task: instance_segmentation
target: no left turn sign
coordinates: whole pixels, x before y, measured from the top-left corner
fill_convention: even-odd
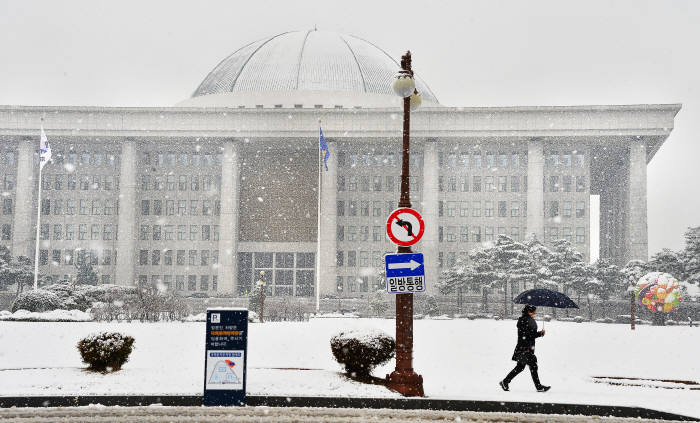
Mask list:
[[[400,208],[393,211],[388,218],[386,225],[386,231],[388,236],[391,241],[400,246],[410,246],[417,243],[423,236],[425,229],[423,218],[417,211],[409,208]]]

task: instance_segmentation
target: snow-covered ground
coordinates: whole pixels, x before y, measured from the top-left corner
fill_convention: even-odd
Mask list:
[[[616,386],[592,381],[594,376],[700,381],[700,328],[639,326],[632,332],[627,325],[554,322],[546,323],[547,336],[538,340],[537,353],[542,381],[554,387],[546,394],[535,392],[527,370],[512,382],[510,392],[503,392],[496,383],[515,365],[510,359],[516,338],[514,321],[471,320],[417,320],[415,324],[415,370],[423,375],[426,395],[434,398],[513,401],[536,401],[637,406],[700,417],[700,390],[659,388],[639,386]],[[0,396],[100,394],[201,394],[203,385],[204,323],[54,323],[0,322]],[[355,383],[341,376],[341,367],[332,359],[329,338],[342,329],[369,327],[394,333],[393,319],[313,319],[309,322],[250,324],[248,354],[248,394],[388,397],[397,396],[382,387]],[[119,373],[104,375],[85,372],[75,345],[84,335],[104,330],[116,330],[135,337],[135,349],[130,360]],[[392,362],[374,371],[376,376],[383,376],[394,368]]]

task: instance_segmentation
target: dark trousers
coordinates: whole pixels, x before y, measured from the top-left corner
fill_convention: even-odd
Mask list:
[[[508,384],[520,373],[523,371],[526,366],[529,366],[531,375],[535,386],[539,388],[541,385],[538,374],[538,370],[537,359],[533,352],[526,352],[520,354],[518,358],[517,363],[514,369],[508,374],[504,380],[505,383]]]

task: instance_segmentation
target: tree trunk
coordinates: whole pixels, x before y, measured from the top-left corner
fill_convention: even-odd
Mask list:
[[[503,319],[506,319],[508,313],[507,312],[507,282],[504,282],[504,307],[503,311],[504,311],[503,315]]]
[[[587,299],[587,303],[589,311],[589,319],[592,323],[593,319],[593,314],[591,305],[590,300],[590,296],[587,295],[586,297]]]
[[[488,311],[488,289],[484,287],[483,289],[482,287],[482,312],[487,313]]]

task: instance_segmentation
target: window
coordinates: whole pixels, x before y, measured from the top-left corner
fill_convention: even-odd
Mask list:
[[[141,179],[140,188],[142,191],[146,191],[149,190],[150,182],[150,176],[148,175],[141,175]]]
[[[114,187],[114,176],[109,176],[109,175],[104,177],[104,181],[103,186],[105,190],[112,190]]]
[[[520,235],[520,228],[518,227],[512,227],[511,230],[511,238],[516,241],[519,241]]]
[[[369,201],[361,201],[361,216],[369,216]]]
[[[195,291],[196,289],[197,276],[195,275],[188,275],[188,284],[187,289],[190,291]]]
[[[190,241],[194,241],[198,240],[198,236],[199,228],[197,225],[190,225],[190,234],[189,239]]]
[[[161,240],[161,225],[153,225],[153,235],[152,239],[155,240]]]
[[[572,242],[572,231],[571,227],[563,227],[562,230],[562,238],[570,242]]]
[[[559,202],[557,201],[551,201],[550,204],[550,217],[555,217],[559,216]]]
[[[443,242],[443,226],[439,226],[438,229],[438,240],[439,242]]]
[[[197,264],[197,250],[189,250],[188,259],[188,265],[191,266],[196,266]]]
[[[349,207],[348,205],[349,211],[349,216],[357,216],[357,206],[356,201],[349,201]]]
[[[493,217],[493,201],[485,201],[484,204],[484,216],[487,217]]]
[[[386,191],[390,192],[394,190],[394,177],[389,175],[390,176],[386,176],[385,185],[385,187]]]
[[[177,250],[176,257],[176,261],[177,265],[185,265],[185,250]]]
[[[149,251],[147,250],[140,250],[139,253],[139,265],[148,265],[148,257]]]
[[[161,255],[161,251],[159,250],[152,250],[151,259],[151,264],[155,266],[160,264]]]
[[[202,225],[201,232],[203,241],[209,241],[211,238],[211,234],[210,225]]]
[[[354,176],[349,176],[348,179],[348,191],[356,191],[357,189],[357,178]]]
[[[507,161],[507,156],[505,152],[499,152],[497,160],[497,163],[498,167],[502,168],[506,168],[508,166]]]
[[[93,176],[93,179],[91,187],[94,190],[99,190],[100,188],[101,181],[101,177],[99,176]]]
[[[50,225],[48,224],[41,224],[40,231],[40,239],[43,240],[47,240],[49,239],[49,235]]]
[[[438,215],[439,217],[443,217],[444,213],[444,201],[440,200],[438,202]]]
[[[79,224],[79,228],[78,239],[81,240],[86,240],[87,236],[87,225],[85,224]]]
[[[576,191],[579,192],[585,192],[586,188],[585,181],[585,177],[583,176],[576,176]]]
[[[493,241],[494,239],[494,228],[492,227],[487,226],[486,228],[485,226],[484,239],[486,241]]]
[[[102,204],[100,200],[92,200],[92,202],[91,207],[92,205],[91,214],[94,215],[101,215],[102,211]]]
[[[485,184],[484,182],[484,187],[486,192],[491,192],[495,191],[494,178],[493,176],[487,176],[484,178]]]
[[[3,200],[3,214],[5,215],[9,215],[13,214],[13,200],[8,198],[4,199]]]
[[[99,240],[101,233],[101,228],[99,224],[92,224],[91,227],[91,240]]]
[[[499,201],[498,204],[498,216],[501,217],[507,217],[507,202],[505,201]]]
[[[578,167],[584,167],[584,163],[585,161],[584,157],[584,153],[582,153],[574,152],[574,157],[575,165]]]
[[[382,202],[380,201],[374,201],[373,204],[373,215],[374,217],[378,217],[382,216]]]
[[[199,211],[198,210],[198,200],[191,200],[190,203],[190,214],[191,216],[195,216],[198,215]]]
[[[558,166],[559,162],[559,157],[558,152],[550,152],[549,159],[549,165],[550,167],[554,167]]]
[[[344,241],[344,226],[340,225],[337,226],[336,237],[337,241]]]
[[[219,225],[212,225],[212,239],[215,241],[219,241],[220,237],[219,236]]]
[[[178,204],[177,213],[178,216],[182,216],[186,215],[187,200],[178,200]]]
[[[153,215],[159,216],[162,215],[162,200],[153,200]]]
[[[468,242],[469,240],[468,227],[466,226],[461,226],[460,229],[460,241],[463,242]]]
[[[511,204],[511,217],[518,217],[520,214],[519,206],[519,202],[517,201],[512,201]]]
[[[577,201],[576,204],[576,216],[577,218],[581,218],[585,216],[585,202],[583,201]]]
[[[350,241],[355,241],[356,239],[356,229],[358,229],[354,226],[348,226],[347,229],[347,240]]]
[[[69,190],[75,190],[76,188],[76,176],[74,175],[68,175],[67,178],[67,186]]]
[[[481,201],[473,201],[472,204],[472,216],[475,217],[480,217],[481,215]]]
[[[468,217],[469,215],[468,211],[469,203],[468,201],[461,201],[460,204],[460,217]]]
[[[337,202],[337,216],[344,216],[345,214],[345,202],[341,200],[340,200],[338,201]]]
[[[516,153],[512,153],[511,157],[512,167],[516,168],[520,166],[520,157],[519,153],[515,152]]]
[[[456,240],[456,227],[454,226],[448,226],[447,229],[447,242],[455,242]]]
[[[80,189],[83,190],[88,190],[90,185],[90,180],[88,176],[81,176],[80,179]]]
[[[472,241],[475,242],[481,242],[481,227],[472,227]]]
[[[176,289],[179,290],[184,290],[184,275],[176,275]]]
[[[566,218],[568,218],[572,217],[572,202],[570,201],[564,201],[563,203],[562,216]]]
[[[73,240],[74,238],[74,228],[73,224],[66,224],[65,227],[65,239],[68,240]]]
[[[456,215],[456,202],[454,201],[449,201],[447,202],[447,206],[448,216],[451,217],[455,217]]]
[[[570,175],[565,175],[563,176],[562,177],[563,187],[563,191],[566,192],[571,192],[572,184],[572,176]]]
[[[141,200],[141,214],[144,215],[149,215],[150,207],[150,201],[148,200]]]
[[[563,152],[560,157],[561,161],[561,165],[565,167],[571,167],[572,163],[572,159],[571,154],[570,152]]]
[[[495,165],[494,154],[491,152],[486,152],[486,166],[487,168],[491,168],[495,167]]]
[[[382,189],[382,177],[380,176],[374,176],[373,179],[373,190],[377,192],[381,191]]]
[[[55,175],[54,180],[54,189],[57,190],[61,190],[63,189],[64,181],[64,175]]]
[[[457,191],[457,186],[456,177],[453,176],[448,178],[448,187],[447,187],[449,192],[453,192]]]
[[[451,153],[447,154],[447,165],[450,167],[456,167],[457,161],[457,157],[456,153]]]
[[[498,179],[498,191],[501,192],[506,192],[507,190],[507,176],[499,176]]]
[[[63,200],[56,199],[58,200],[54,200],[54,215],[59,215],[63,214]]]
[[[200,253],[200,265],[203,266],[207,266],[209,265],[209,261],[210,251],[208,250],[201,250]]]
[[[444,180],[443,176],[439,176],[438,179],[438,190],[439,192],[443,192],[444,190]]]
[[[175,214],[175,207],[174,200],[166,200],[166,215],[171,216]]]
[[[336,266],[339,267],[343,267],[344,265],[344,253],[342,250],[338,250],[337,252],[336,250]]]
[[[369,252],[367,251],[360,251],[360,258],[359,263],[360,267],[368,267],[369,265]]]
[[[172,265],[173,263],[173,251],[171,250],[165,250],[164,253],[163,262],[164,260],[164,265]]]
[[[368,192],[369,190],[369,176],[361,176],[360,179],[360,190],[363,192]]]
[[[347,254],[347,266],[350,267],[355,267],[356,265],[356,251],[348,251]]]
[[[56,240],[61,240],[62,238],[62,225],[60,224],[54,224],[53,227],[53,239]]]
[[[174,225],[165,225],[164,228],[164,239],[167,240],[173,240]]]
[[[9,224],[3,224],[2,227],[2,231],[0,237],[3,240],[10,240],[11,238],[11,225]]]
[[[460,186],[461,192],[468,192],[469,190],[469,180],[468,176],[462,176]]]
[[[88,213],[88,200],[84,200],[83,199],[79,200],[79,214],[82,215],[87,215]]]
[[[480,152],[477,152],[472,154],[472,160],[474,169],[475,168],[481,168],[482,166],[482,157]]]
[[[552,227],[550,228],[549,229],[549,235],[550,241],[554,241],[558,239],[559,239],[559,232],[557,227]]]
[[[374,226],[373,229],[373,242],[381,242],[382,240],[382,233],[383,235],[382,227],[380,226]]]
[[[475,192],[481,192],[481,176],[473,176],[472,191]]]
[[[13,190],[15,186],[15,177],[14,175],[6,174],[4,177],[3,188],[6,190]]]
[[[550,176],[550,192],[557,192],[559,187],[559,181],[558,176]]]
[[[107,215],[113,215],[114,213],[114,205],[113,200],[106,199],[104,205],[104,214]]]
[[[219,200],[215,200],[214,205],[214,215],[216,216],[220,216],[221,206],[221,201]]]
[[[369,226],[361,226],[360,229],[360,240],[363,241],[368,241],[369,239]]]
[[[163,190],[164,189],[164,185],[162,176],[154,176],[153,183],[153,189],[159,191]]]

